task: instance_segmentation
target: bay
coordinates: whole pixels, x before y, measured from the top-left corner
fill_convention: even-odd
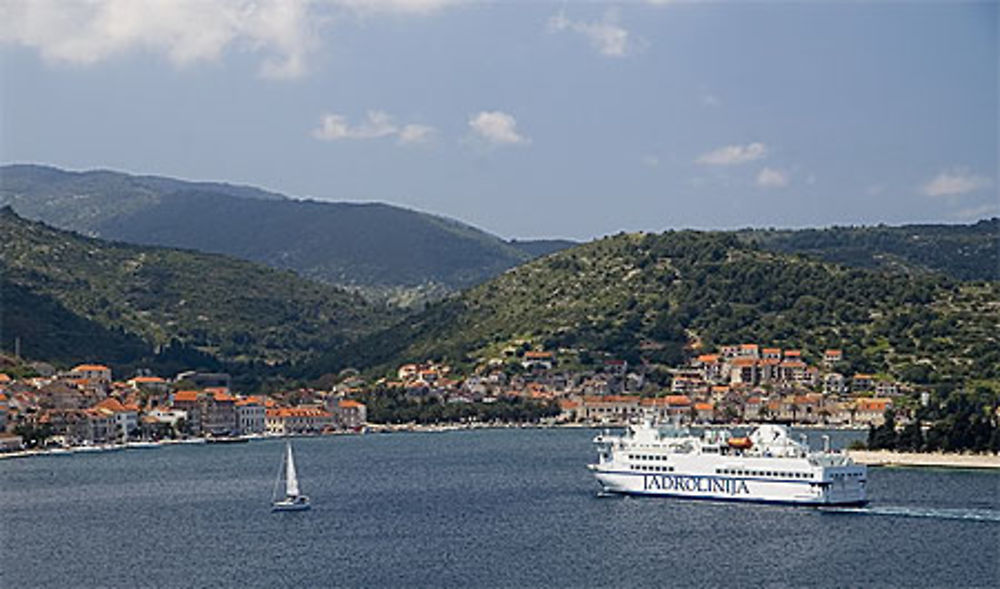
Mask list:
[[[658,498],[597,498],[597,485],[584,466],[594,458],[590,430],[529,429],[303,438],[293,440],[302,488],[313,500],[311,512],[270,513],[269,503],[284,443],[276,439],[245,444],[188,446],[0,461],[0,587],[482,587],[684,586],[759,587],[996,587],[1000,579],[1000,473],[956,470],[870,469],[870,507],[842,510],[682,501]],[[834,446],[846,444],[852,434],[834,433]],[[820,431],[811,430],[810,443],[818,444]]]

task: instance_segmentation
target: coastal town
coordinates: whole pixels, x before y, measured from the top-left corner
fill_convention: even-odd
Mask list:
[[[279,436],[361,431],[366,422],[365,406],[357,401],[310,390],[298,390],[300,403],[292,405],[274,396],[235,394],[230,387],[230,375],[221,373],[182,372],[169,379],[151,375],[134,376],[123,381],[113,380],[111,368],[100,364],[80,364],[66,371],[52,371],[46,365],[34,364],[40,375],[21,380],[0,372],[0,449],[11,451],[34,445],[64,448],[94,448],[172,440],[215,441],[239,441],[255,436]]]
[[[832,427],[867,428],[883,424],[887,410],[893,410],[897,424],[907,423],[911,401],[922,397],[911,385],[875,375],[857,374],[846,376],[834,369],[844,363],[842,350],[825,350],[817,363],[807,362],[802,351],[746,344],[721,347],[717,352],[698,355],[686,366],[670,370],[669,381],[657,382],[645,366],[630,366],[628,361],[608,358],[584,370],[560,368],[560,352],[514,348],[464,378],[440,362],[410,363],[398,367],[395,379],[382,378],[370,383],[351,372],[329,389],[302,388],[266,395],[234,392],[229,374],[188,371],[167,377],[143,373],[116,380],[109,367],[101,364],[81,364],[62,371],[43,363],[33,363],[31,376],[16,378],[0,372],[0,447],[8,451],[37,446],[61,449],[151,444],[163,441],[222,442],[261,436],[313,435],[357,432],[389,426],[390,418],[370,424],[365,401],[383,394],[396,394],[417,403],[433,402],[448,406],[527,400],[547,410],[537,422],[547,425],[619,425],[644,419],[706,425],[772,422]],[[465,426],[489,425],[468,416],[461,420]],[[415,425],[395,422],[396,427]]]

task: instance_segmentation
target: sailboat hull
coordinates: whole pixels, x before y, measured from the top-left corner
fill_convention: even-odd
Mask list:
[[[272,512],[287,511],[303,511],[311,509],[311,505],[307,503],[298,503],[284,502],[285,501],[272,504]]]
[[[303,511],[308,510],[312,507],[307,496],[298,496],[296,497],[286,497],[285,499],[278,501],[274,501],[272,504],[272,511]]]

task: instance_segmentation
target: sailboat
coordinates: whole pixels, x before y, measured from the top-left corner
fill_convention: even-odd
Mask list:
[[[290,443],[286,441],[286,450],[282,467],[279,471],[272,497],[272,511],[301,511],[310,509],[311,505],[307,496],[300,494],[292,450]],[[282,480],[282,471],[284,471],[285,491],[285,496],[279,500],[277,493]]]

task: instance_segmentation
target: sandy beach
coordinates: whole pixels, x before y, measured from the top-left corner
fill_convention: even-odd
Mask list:
[[[887,451],[852,450],[847,452],[852,459],[859,463],[874,466],[924,467],[945,468],[959,468],[1000,469],[1000,455],[984,454],[980,455],[943,453],[906,453]]]

